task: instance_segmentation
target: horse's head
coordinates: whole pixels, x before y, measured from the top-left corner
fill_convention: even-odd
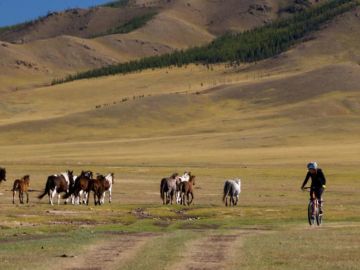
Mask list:
[[[96,179],[99,180],[105,180],[106,179],[104,175],[97,173]]]
[[[177,173],[173,173],[171,177],[169,178],[175,179],[180,175]]]
[[[4,168],[0,168],[0,184],[2,181],[6,181],[6,169]]]
[[[96,178],[98,180],[103,181],[101,180],[106,180],[106,177],[104,175],[100,174],[98,174]]]
[[[69,178],[70,183],[74,181],[73,171],[68,170],[67,173],[67,174]]]
[[[195,175],[191,175],[190,178],[189,182],[192,182],[193,185],[195,185],[195,180],[196,176]]]
[[[87,177],[85,178],[92,179],[93,177],[93,172],[91,171],[82,171],[81,174],[82,177]]]
[[[25,177],[24,175],[22,179],[25,181],[30,181],[30,175],[25,175]]]

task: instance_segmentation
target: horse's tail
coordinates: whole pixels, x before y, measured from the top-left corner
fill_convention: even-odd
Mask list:
[[[164,178],[161,180],[160,187],[160,195],[161,199],[164,199],[165,193],[164,188],[165,190],[166,178]]]
[[[223,198],[223,202],[225,202],[225,198],[228,196],[229,192],[229,183],[227,180],[224,185]]]
[[[17,190],[19,186],[19,181],[17,180],[15,180],[13,184],[13,187],[11,191],[13,191],[13,192]]]
[[[50,192],[50,187],[51,177],[53,176],[49,176],[47,180],[44,192],[38,196],[38,199],[42,199],[44,196]]]

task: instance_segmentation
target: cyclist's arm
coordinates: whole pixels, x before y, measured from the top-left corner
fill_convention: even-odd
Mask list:
[[[323,187],[326,187],[326,178],[322,170],[321,169],[322,179],[323,179],[322,183]]]
[[[308,172],[301,187],[301,189],[303,189],[307,183],[310,177],[310,172]]]

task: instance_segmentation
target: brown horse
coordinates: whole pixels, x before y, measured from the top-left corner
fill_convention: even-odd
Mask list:
[[[82,171],[80,175],[75,179],[73,189],[71,189],[69,194],[65,195],[64,199],[72,195],[74,196],[74,203],[77,203],[82,204],[80,203],[86,204],[88,195],[87,192],[89,184],[90,179],[94,178],[93,177],[93,173],[90,171]],[[83,198],[81,200],[80,198],[82,194]]]
[[[26,193],[27,199],[27,201],[25,202],[29,203],[29,196],[28,192],[30,183],[30,177],[29,175],[25,175],[24,177],[20,179],[16,179],[13,184],[13,190],[12,188],[13,194],[13,204],[15,204],[15,195],[17,190],[19,193],[19,198],[20,204],[23,204],[24,202],[24,193]]]
[[[90,192],[93,191],[94,193],[94,204],[97,205],[101,205],[102,203],[102,199],[101,201],[104,191],[105,193],[106,187],[106,178],[102,175],[98,175],[96,179],[90,179],[88,183],[87,194],[88,192],[87,202],[87,206],[89,203]]]
[[[195,184],[195,176],[193,175],[191,175],[189,181],[181,182],[180,184],[181,200],[181,204],[186,205],[186,204],[189,205],[193,202],[194,196],[194,187],[193,187]],[[191,202],[189,196],[189,195],[191,195]],[[186,202],[185,199],[185,195],[186,197]]]
[[[1,168],[0,166],[0,185],[2,181],[6,181],[6,169],[5,168]]]

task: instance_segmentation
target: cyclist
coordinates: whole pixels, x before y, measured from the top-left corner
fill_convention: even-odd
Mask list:
[[[326,186],[326,179],[324,174],[321,168],[318,168],[318,166],[316,162],[311,162],[307,164],[307,166],[308,172],[302,185],[301,188],[303,190],[309,179],[310,177],[312,181],[310,189],[310,196],[311,200],[318,199],[319,203],[320,214],[323,214],[323,208],[322,210],[323,204],[322,195]]]

